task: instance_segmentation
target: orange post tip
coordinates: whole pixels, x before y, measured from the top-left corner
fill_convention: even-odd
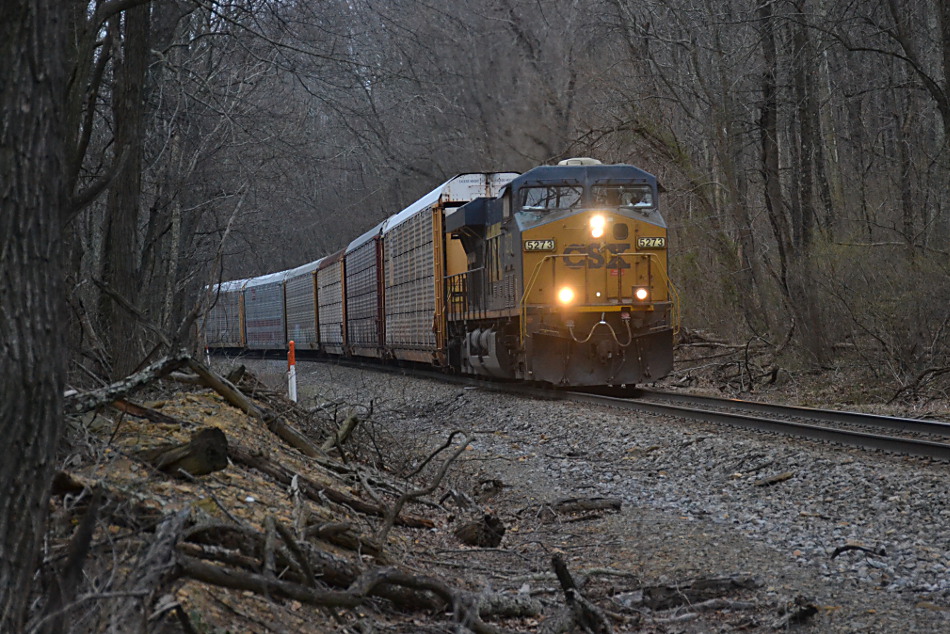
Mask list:
[[[296,361],[295,360],[295,344],[293,340],[289,341],[288,362],[288,368],[295,365]]]

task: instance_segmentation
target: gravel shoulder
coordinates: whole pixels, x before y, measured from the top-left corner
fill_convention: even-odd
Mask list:
[[[483,508],[498,515],[508,529],[499,548],[478,549],[461,546],[451,535],[452,522],[461,522],[463,511],[448,514],[446,529],[424,536],[402,536],[404,564],[422,571],[460,579],[472,588],[521,592],[551,605],[564,601],[549,567],[552,553],[561,553],[577,577],[588,582],[581,590],[606,609],[634,617],[614,622],[619,631],[707,632],[712,631],[770,631],[776,627],[818,632],[929,632],[950,630],[950,465],[862,451],[572,403],[523,399],[489,391],[321,363],[297,365],[303,404],[373,403],[373,426],[408,444],[398,450],[417,457],[442,444],[453,429],[474,433],[476,440],[446,484],[479,499]],[[643,587],[684,584],[709,577],[753,580],[722,595],[721,607],[685,605],[654,611],[642,605]],[[622,510],[583,517],[547,516],[545,506],[568,497],[620,498]],[[818,611],[796,626],[780,615],[797,602]],[[279,376],[284,362],[249,361],[248,365],[258,374]],[[506,626],[530,632],[544,625],[524,619]],[[489,492],[478,488],[497,480],[504,485]]]

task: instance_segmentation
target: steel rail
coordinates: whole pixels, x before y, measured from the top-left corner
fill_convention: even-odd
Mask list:
[[[950,437],[950,423],[937,421],[880,415],[840,410],[829,410],[797,406],[781,405],[736,399],[728,399],[651,390],[640,390],[641,397],[653,400],[663,400],[690,405],[707,406],[721,406],[753,413],[762,413],[777,416],[786,416],[824,422],[850,424],[900,431]]]
[[[648,412],[656,414],[677,416],[717,424],[778,433],[815,440],[838,443],[861,448],[867,448],[935,459],[950,462],[950,444],[917,439],[846,430],[776,419],[639,400],[582,393],[570,392],[571,401],[611,406]],[[815,410],[831,414],[830,410]],[[828,422],[832,418],[822,418]],[[723,399],[710,399],[715,402]],[[773,408],[783,409],[780,405]]]

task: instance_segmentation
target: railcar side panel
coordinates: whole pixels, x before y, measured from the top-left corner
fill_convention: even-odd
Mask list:
[[[381,314],[382,310],[379,284],[380,274],[380,249],[381,243],[378,237],[373,237],[347,253],[345,257],[346,299],[346,323],[347,345],[350,353],[357,356],[370,356],[379,357],[383,355],[382,324]]]
[[[286,341],[286,327],[284,305],[283,286],[280,280],[248,286],[244,291],[245,311],[245,322],[247,347],[251,349],[281,349],[285,347]]]
[[[285,292],[287,328],[287,339],[294,342],[297,349],[315,350],[319,348],[316,313],[316,280],[314,271],[310,270],[286,279],[284,284]]]
[[[437,346],[436,335],[433,329],[436,306],[436,294],[433,241],[433,213],[431,208],[425,208],[388,230],[385,236],[385,264],[386,346],[397,359],[431,362]]]
[[[344,264],[341,252],[333,256],[329,257],[317,271],[317,291],[319,338],[324,351],[331,354],[343,354],[345,342],[345,312],[343,280],[343,270]]]
[[[205,328],[207,346],[216,348],[245,347],[244,330],[241,317],[242,293],[240,289],[233,290],[219,290],[214,304],[207,314]]]

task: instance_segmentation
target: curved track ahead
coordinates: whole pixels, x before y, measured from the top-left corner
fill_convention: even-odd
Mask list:
[[[521,383],[495,382],[468,376],[450,375],[432,370],[411,369],[337,358],[336,363],[384,372],[396,372],[508,393],[551,400],[566,400],[639,411],[828,442],[928,458],[950,462],[950,423],[843,411],[817,409],[641,389],[627,389],[621,397],[619,389],[610,394],[564,390]]]
[[[950,423],[840,411],[807,408],[648,390],[640,390],[636,399],[575,392],[568,393],[571,400],[607,405],[739,427],[898,453],[950,461],[950,444],[942,439],[950,439]]]

